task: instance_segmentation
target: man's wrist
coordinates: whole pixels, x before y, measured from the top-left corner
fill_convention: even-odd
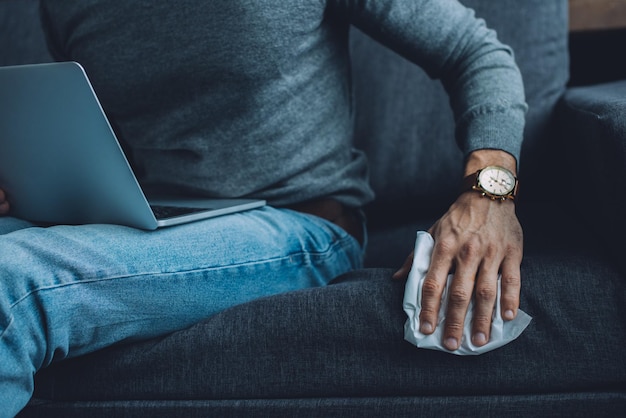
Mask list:
[[[512,155],[505,151],[488,149],[480,149],[482,150],[477,150],[470,153],[465,162],[464,177],[471,175],[479,170],[489,166],[499,166],[507,169],[517,176],[517,161]]]

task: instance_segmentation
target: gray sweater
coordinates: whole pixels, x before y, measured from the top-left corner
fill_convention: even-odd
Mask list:
[[[352,147],[353,124],[348,34],[351,23],[422,67],[434,78],[440,78],[449,94],[457,122],[457,139],[464,154],[480,148],[504,149],[518,158],[522,139],[525,107],[521,78],[511,54],[472,12],[453,0],[181,0],[174,2],[167,0],[47,0],[42,3],[42,14],[51,50],[57,59],[79,61],[85,68],[102,103],[124,145],[142,185],[150,190],[180,191],[216,197],[250,197],[267,199],[271,205],[285,205],[321,197],[333,197],[350,206],[362,206],[374,197],[367,178],[367,164],[363,154]]]

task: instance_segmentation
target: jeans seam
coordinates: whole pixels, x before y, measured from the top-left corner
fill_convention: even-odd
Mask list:
[[[78,280],[66,283],[61,283],[32,289],[10,304],[8,309],[12,309],[24,300],[40,292],[58,289],[66,287],[130,278],[135,278],[151,276],[155,277],[192,273],[196,273],[214,270],[219,270],[234,269],[247,266],[260,265],[260,264],[294,260],[294,257],[301,257],[305,260],[309,260],[314,259],[319,260],[331,258],[339,253],[334,249],[347,239],[354,239],[349,235],[332,243],[327,250],[319,252],[305,251],[299,251],[283,256],[220,266],[209,266],[166,271],[141,272],[116,275],[105,277],[95,277],[87,279]]]

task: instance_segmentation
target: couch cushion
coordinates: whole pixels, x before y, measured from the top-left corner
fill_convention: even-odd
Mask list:
[[[462,396],[379,397],[272,399],[227,400],[194,400],[178,401],[174,400],[82,402],[72,402],[68,404],[42,402],[32,405],[17,418],[85,418],[112,418],[116,417],[131,418],[198,418],[217,417],[221,418],[264,417],[341,418],[392,417],[396,418],[435,417],[442,416],[453,417],[506,418],[577,417],[617,417],[616,411],[626,410],[626,394],[592,391],[581,392],[545,394]]]
[[[521,308],[534,317],[532,323],[517,340],[499,349],[480,356],[461,357],[437,351],[418,349],[403,340],[403,326],[406,316],[402,310],[403,282],[391,282],[389,270],[368,270],[351,273],[329,287],[299,291],[265,298],[229,309],[194,326],[166,337],[128,346],[119,346],[53,366],[37,375],[37,397],[59,400],[119,400],[262,399],[406,396],[467,396],[581,392],[598,390],[623,392],[626,385],[626,361],[622,352],[626,339],[626,281],[603,262],[586,257],[563,256],[558,258],[532,257],[523,264],[524,288]]]

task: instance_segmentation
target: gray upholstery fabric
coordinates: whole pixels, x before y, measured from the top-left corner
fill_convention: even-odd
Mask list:
[[[91,418],[131,417],[170,418],[242,417],[339,418],[357,417],[361,418],[400,417],[433,417],[437,416],[475,418],[530,417],[536,418],[549,417],[557,418],[617,417],[626,407],[626,399],[619,393],[590,391],[574,393],[534,394],[507,396],[496,395],[474,396],[461,396],[387,397],[276,399],[251,400],[185,401],[156,400],[150,401],[91,401],[52,405],[44,403],[32,406],[18,417],[23,418],[83,418],[87,416]]]
[[[626,386],[626,360],[622,352],[626,334],[626,283],[621,275],[600,261],[570,256],[566,257],[535,257],[525,260],[522,273],[525,277],[522,306],[534,319],[529,328],[512,344],[478,357],[460,357],[435,351],[418,349],[402,340],[405,317],[401,307],[404,283],[389,280],[391,270],[363,270],[346,275],[331,286],[264,298],[226,311],[188,329],[158,340],[118,347],[66,362],[41,373],[38,382],[38,396],[48,399],[68,400],[233,399],[273,399],[350,397],[528,395],[540,393],[579,393],[595,391],[618,391]]]
[[[574,180],[569,191],[574,198],[572,204],[584,227],[594,230],[602,248],[613,255],[615,260],[621,267],[622,271],[626,273],[626,261],[623,254],[626,249],[626,162],[626,82],[622,81],[593,86],[572,88],[564,96],[558,108],[561,144],[569,163],[566,176]]]

